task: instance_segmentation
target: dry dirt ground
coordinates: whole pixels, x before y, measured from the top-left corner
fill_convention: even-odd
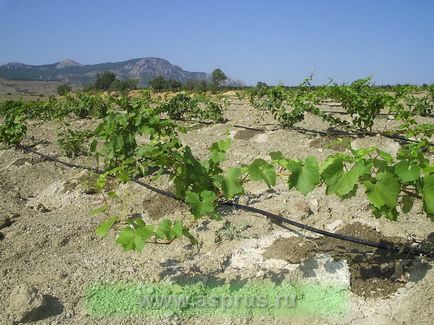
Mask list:
[[[41,100],[50,96],[57,96],[57,87],[62,84],[61,82],[51,81],[31,81],[11,80],[7,80],[0,78],[0,101],[9,100],[16,100],[20,98],[27,100]]]
[[[19,285],[34,286],[49,304],[36,318],[35,324],[306,324],[432,324],[434,317],[434,263],[428,258],[404,256],[391,256],[360,245],[319,237],[295,228],[283,229],[260,216],[245,211],[222,208],[223,221],[202,220],[193,230],[201,245],[195,248],[184,241],[176,241],[170,245],[147,245],[142,253],[124,251],[115,242],[115,231],[102,240],[95,235],[95,229],[104,217],[90,215],[89,211],[102,202],[100,196],[91,190],[93,177],[89,172],[64,166],[16,149],[0,150],[0,320],[0,324],[12,324],[17,317],[14,302],[19,301]],[[166,317],[150,319],[134,317],[91,316],[86,307],[86,289],[95,282],[144,281],[158,282],[209,281],[213,279],[228,281],[235,279],[283,281],[334,282],[346,285],[349,295],[349,310],[345,315],[290,318],[267,317],[249,318]],[[409,215],[401,214],[397,222],[372,218],[368,202],[360,188],[356,196],[344,201],[324,194],[324,188],[316,189],[305,197],[291,190],[282,182],[273,191],[259,184],[248,184],[248,194],[239,199],[241,203],[258,207],[319,228],[353,235],[377,241],[403,242],[413,239],[433,239],[434,225],[422,212],[421,205],[417,203]],[[269,152],[279,150],[290,157],[301,158],[312,155],[321,160],[338,150],[345,150],[345,146],[330,138],[279,129],[271,117],[232,97],[225,114],[228,123],[194,126],[180,138],[200,156],[204,158],[211,143],[228,135],[234,140],[225,166],[249,162],[258,157],[266,158]],[[136,184],[130,183],[119,187],[119,193],[126,203],[126,214],[141,213],[149,223],[165,217],[173,219],[189,217],[188,211],[182,204],[154,193]],[[34,149],[62,160],[93,166],[95,162],[89,157],[80,157],[73,160],[63,157],[56,142],[57,124],[31,122],[25,144],[37,144]],[[343,139],[357,146],[375,145],[393,153],[400,147],[398,143],[382,137]],[[300,126],[325,131],[328,125],[313,117],[308,117]],[[381,130],[394,126],[395,122],[384,117],[377,120],[376,129]],[[74,126],[81,129],[93,127],[99,121],[73,121]],[[152,183],[158,187],[170,190],[171,184],[164,177]]]

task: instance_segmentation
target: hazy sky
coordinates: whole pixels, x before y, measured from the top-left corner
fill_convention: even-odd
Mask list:
[[[265,0],[261,1],[183,0],[134,1],[130,0],[0,0],[0,64],[15,61],[31,64],[47,64],[70,58],[84,64],[126,60],[141,57],[163,57],[187,70],[209,72],[218,67],[235,79],[241,79],[250,84],[258,82],[296,84],[313,72],[318,83],[326,82],[329,76],[340,83],[371,75],[377,83],[434,83],[434,0],[343,0],[289,1]]]

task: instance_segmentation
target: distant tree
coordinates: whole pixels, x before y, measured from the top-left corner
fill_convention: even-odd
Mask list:
[[[221,69],[217,68],[211,73],[211,77],[213,84],[217,86],[217,87],[221,85],[226,79],[227,81],[227,77]]]
[[[157,77],[149,81],[148,83],[151,88],[156,91],[177,91],[181,89],[183,85],[180,81],[173,79],[166,80],[163,76],[157,76]]]
[[[160,91],[167,90],[168,88],[168,81],[162,76],[158,76],[148,82],[149,86],[154,90],[156,91]]]
[[[115,79],[110,85],[109,89],[107,90],[114,91],[118,91],[123,92],[131,90],[137,89],[137,86],[138,80],[134,79],[121,80]]]
[[[182,85],[182,88],[183,90],[200,92],[205,92],[210,89],[209,84],[204,80],[187,79]]]
[[[171,91],[177,91],[181,89],[182,85],[182,83],[181,82],[177,80],[171,79],[172,80],[168,80],[168,86]]]
[[[137,89],[138,89],[138,80],[136,79],[128,79],[124,81],[124,83],[128,89],[132,90]]]
[[[201,81],[197,81],[195,86],[194,89],[195,91],[202,92],[206,92],[208,89],[209,88],[207,82],[204,80],[199,80]]]
[[[88,84],[84,84],[83,87],[83,91],[86,92],[91,92],[95,91],[95,88],[93,83],[86,83]]]
[[[68,84],[64,83],[62,84],[57,87],[57,91],[58,95],[63,96],[70,92],[72,89],[72,87]]]
[[[183,89],[185,90],[192,91],[195,87],[196,81],[192,79],[187,79],[189,80],[186,80],[182,86]]]
[[[109,71],[105,71],[107,72],[99,73],[97,74],[94,86],[96,90],[101,90],[105,91],[109,89],[111,85],[116,79],[116,75],[113,73]]]

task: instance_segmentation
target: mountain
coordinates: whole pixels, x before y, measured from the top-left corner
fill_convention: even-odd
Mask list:
[[[0,66],[0,77],[9,80],[28,80],[51,81],[67,82],[80,85],[92,83],[94,81],[97,74],[106,71],[110,71],[116,74],[119,79],[138,79],[140,87],[147,85],[148,81],[158,76],[162,76],[166,79],[174,79],[183,82],[190,80],[203,80],[208,81],[211,79],[209,73],[201,72],[192,72],[186,71],[164,59],[158,58],[140,58],[119,62],[114,62],[102,63],[91,65],[84,65],[69,59],[57,63],[42,65],[31,65],[15,62],[5,64]],[[245,84],[241,81],[235,81],[228,78],[227,85],[240,86]]]

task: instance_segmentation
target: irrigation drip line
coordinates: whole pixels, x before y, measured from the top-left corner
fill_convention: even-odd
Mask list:
[[[375,132],[364,132],[366,133],[358,132],[349,132],[345,131],[337,132],[332,132],[320,131],[298,127],[294,127],[286,130],[293,130],[304,134],[307,133],[311,133],[323,135],[328,136],[332,135],[339,136],[378,136],[378,135],[408,143],[418,143],[421,141],[409,139],[403,136],[397,135],[391,135],[383,133]],[[254,128],[246,126],[234,124],[235,125],[229,125],[237,128],[241,128],[254,131],[266,132],[267,131],[274,131],[283,129],[284,128],[264,129]],[[434,146],[434,143],[427,143],[431,146]]]
[[[313,227],[287,218],[267,211],[250,206],[241,205],[231,201],[222,202],[222,204],[263,215],[270,219],[274,220],[274,224],[288,224],[301,229],[304,230],[345,241],[356,243],[361,245],[368,246],[395,253],[406,253],[417,256],[420,255],[432,257],[433,252],[431,252],[416,248],[410,248],[405,246],[401,246],[391,243],[387,243],[375,242],[355,237],[337,233],[334,233]]]
[[[253,127],[246,126],[237,124],[229,124],[229,126],[237,128],[240,128],[248,130],[261,132],[274,131],[280,130],[283,128],[277,127],[269,129],[264,129]]]
[[[234,208],[263,215],[268,219],[272,221],[277,225],[283,227],[282,224],[286,224],[308,231],[328,237],[330,237],[344,241],[350,242],[383,250],[387,252],[398,253],[404,253],[415,256],[424,256],[432,258],[434,253],[434,252],[416,248],[390,243],[375,242],[360,238],[337,233],[333,233],[328,231],[313,227],[270,212],[250,206],[239,204],[233,201],[221,201],[218,205],[230,206]],[[58,158],[43,154],[29,147],[20,145],[16,147],[40,156],[47,160],[59,163],[70,168],[76,168],[93,171],[98,174],[102,174],[106,171],[99,169],[80,165],[59,160]],[[145,183],[137,179],[130,180],[131,181],[152,191],[161,195],[183,202],[183,201],[174,194]]]
[[[345,115],[350,115],[351,113],[344,111],[326,110],[321,110],[321,112],[332,114]],[[376,116],[395,116],[398,114],[396,113],[377,113]],[[427,114],[422,117],[433,118],[434,116],[434,114]]]
[[[262,132],[282,130],[293,130],[304,134],[309,133],[318,134],[326,136],[378,136],[378,135],[403,142],[408,143],[419,143],[420,141],[411,139],[395,134],[389,134],[378,132],[350,132],[346,131],[332,132],[321,131],[303,128],[301,127],[294,127],[287,129],[281,127],[277,127],[270,129],[266,129],[258,128],[236,124],[227,124],[228,126],[236,128],[240,128],[253,131]],[[192,122],[200,124],[209,125],[215,125],[216,123],[212,122],[189,120],[183,120],[186,122]],[[427,145],[434,146],[434,143],[429,142]]]
[[[187,122],[200,124],[207,125],[211,125],[224,124],[228,126],[236,128],[240,128],[248,130],[260,132],[273,131],[281,130],[283,128],[277,127],[270,129],[264,129],[253,127],[235,124],[232,124],[224,122],[219,123],[207,121],[203,121],[187,119],[184,119],[180,121]],[[274,124],[270,124],[268,125],[272,125]]]
[[[421,141],[409,139],[403,136],[397,135],[388,134],[379,132],[364,132],[366,133],[358,132],[349,132],[345,131],[337,132],[329,132],[313,130],[300,127],[293,127],[292,129],[299,132],[304,133],[311,133],[325,135],[349,136],[378,136],[378,135],[392,139],[397,140],[408,143],[418,143]],[[431,146],[434,146],[434,143],[427,143]]]
[[[17,145],[17,147],[25,151],[27,151],[40,156],[47,160],[55,162],[71,168],[75,168],[92,171],[98,174],[103,174],[107,171],[101,169],[85,166],[64,161],[58,159],[58,158],[43,154],[35,150],[30,147],[21,145]],[[174,194],[157,188],[153,186],[140,181],[136,179],[131,180],[131,181],[146,188],[159,194],[163,195],[179,200]]]

